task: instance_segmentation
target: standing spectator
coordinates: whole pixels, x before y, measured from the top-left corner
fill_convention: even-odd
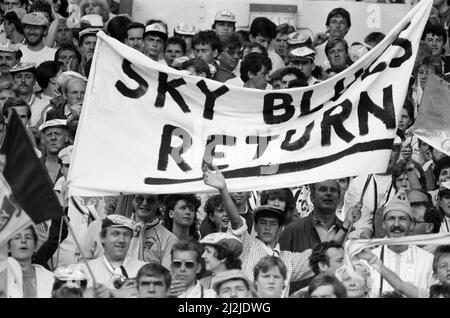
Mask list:
[[[22,10],[23,15],[27,14],[23,9],[17,9],[15,10],[6,12],[4,16],[4,21],[5,19],[4,25],[5,33],[7,41],[6,44],[12,49],[17,49],[17,50],[21,48],[21,46],[25,45],[25,39],[23,27],[21,20],[23,16],[18,16],[17,12],[19,12]]]
[[[184,23],[180,23],[175,26],[173,33],[174,33],[174,37],[179,37],[185,41],[186,45],[186,55],[190,58],[194,58],[195,56],[192,43],[193,37],[196,33],[196,31],[195,26],[189,25]]]
[[[217,12],[215,16],[214,22],[212,26],[212,30],[216,33],[220,40],[223,41],[225,37],[231,34],[235,31],[235,27],[236,21],[235,14],[228,10],[224,9],[222,9]]]
[[[144,53],[153,60],[166,65],[166,62],[161,57],[164,48],[164,44],[168,37],[167,32],[167,27],[162,21],[158,20],[150,20],[147,24],[145,28],[144,37]]]
[[[125,44],[137,50],[142,53],[144,52],[144,42],[143,38],[144,38],[145,27],[142,23],[136,22],[131,22],[133,23],[128,24],[126,28],[126,31]]]
[[[289,67],[297,67],[305,76],[307,80],[308,86],[316,84],[320,82],[317,78],[313,76],[313,72],[315,68],[315,62],[314,64],[315,56],[315,51],[308,47],[304,46],[299,48],[293,49],[289,54],[290,58]]]
[[[432,271],[433,255],[421,248],[414,245],[389,245],[375,248],[371,251],[381,260],[381,264],[393,271],[404,281],[415,285],[419,288],[427,289],[431,286]],[[385,208],[383,214],[383,227],[387,236],[393,238],[411,235],[414,227],[414,218],[409,204],[394,198]],[[384,292],[393,291],[392,286],[383,280],[377,272],[373,272],[373,279],[374,283],[371,292],[371,297],[378,297],[382,296]]]
[[[272,69],[272,65],[269,58],[259,53],[249,53],[244,59],[241,64],[240,73],[240,78],[242,81],[241,87],[254,88],[256,89],[267,90],[271,89],[271,87],[268,83],[270,70]],[[231,85],[235,85],[233,81],[233,84],[229,81]]]
[[[20,63],[21,57],[22,57],[22,53],[21,51],[17,49],[13,49],[9,47],[4,46],[0,46],[0,77],[1,81],[5,81],[12,82],[13,78],[10,72],[11,68]]]
[[[203,247],[196,241],[191,240],[189,241],[182,241],[173,245],[171,252],[171,259],[172,259],[170,267],[172,275],[171,295],[180,298],[215,298],[215,294],[213,290],[204,288],[196,278],[197,274],[199,274],[202,268],[201,261],[201,257],[203,253]]]
[[[450,72],[450,57],[444,55],[445,51],[445,47],[447,40],[447,35],[445,29],[439,25],[427,24],[422,36],[422,39],[430,50],[432,55],[433,56],[441,59],[442,67],[441,73],[445,74]]]
[[[11,68],[10,73],[12,74],[14,82],[17,88],[16,91],[18,97],[26,102],[30,105],[31,111],[31,116],[30,123],[32,127],[37,126],[43,110],[50,100],[49,98],[38,96],[33,92],[34,87],[37,81],[36,76],[36,65],[32,63],[20,63]]]
[[[274,71],[285,66],[285,65],[282,59],[278,54],[271,50],[269,48],[271,42],[276,36],[276,25],[266,17],[258,17],[253,20],[250,26],[250,41],[260,43],[267,51],[268,57],[270,58],[272,66],[271,70]]]
[[[45,61],[53,61],[56,50],[52,48],[45,46],[43,41],[45,33],[48,27],[49,22],[42,13],[38,12],[34,12],[25,15],[21,21],[23,25],[26,45],[22,46],[20,49],[23,55],[22,60],[23,61],[31,63],[38,65]]]
[[[27,3],[30,1],[26,0],[3,0],[1,1],[0,2],[0,8],[5,12],[9,11],[10,10],[19,8],[27,10]]]
[[[346,40],[329,40],[325,47],[325,53],[328,59],[330,64],[330,68],[326,70],[326,71],[330,77],[335,75],[346,69],[349,65],[348,60],[349,62],[348,47]]]
[[[73,30],[67,26],[67,19],[63,18],[60,18],[57,26],[56,37],[55,36],[56,47],[59,48],[62,46],[69,45],[74,45],[74,39]]]
[[[66,143],[68,142],[67,127],[66,120],[58,119],[54,119],[45,122],[39,127],[42,137],[42,144],[45,145],[45,151],[44,155],[41,160],[53,184],[62,176],[61,167],[60,161],[58,159],[58,155],[61,150],[66,147]]]
[[[166,197],[164,201],[165,210],[164,213],[164,226],[176,236],[180,240],[187,240],[191,239],[198,240],[200,236],[197,230],[196,213],[200,205],[200,201],[192,194],[171,194]]]
[[[172,38],[168,38],[165,44],[164,53],[164,57],[165,61],[168,66],[173,67],[173,63],[175,59],[184,56],[186,53],[186,43],[181,39],[177,37],[170,37]]]
[[[289,34],[295,32],[295,28],[287,23],[284,23],[279,25],[276,29],[276,37],[273,39],[271,44],[275,52],[276,53],[282,58],[285,65],[289,64],[288,43],[288,38]]]
[[[225,209],[223,201],[220,195],[215,195],[210,197],[209,197],[205,204],[204,209],[206,216],[203,220],[200,226],[200,233],[202,237],[204,237],[211,233],[220,232],[227,232],[229,224],[229,219]]]
[[[205,183],[219,190],[224,201],[227,213],[230,219],[231,225],[231,232],[241,240],[244,246],[242,255],[243,269],[248,278],[252,278],[254,266],[258,263],[260,259],[267,255],[271,255],[278,256],[286,265],[288,269],[286,283],[286,287],[282,294],[286,297],[289,293],[289,282],[306,279],[312,276],[312,272],[309,266],[308,260],[311,250],[307,250],[302,253],[294,253],[289,251],[281,250],[278,241],[284,222],[284,211],[269,205],[261,206],[254,211],[254,224],[257,234],[256,238],[247,233],[247,227],[244,220],[239,214],[231,197],[228,192],[224,176],[216,167],[214,171],[209,170],[205,165],[204,170],[204,177]]]
[[[205,269],[212,274],[201,279],[200,282],[205,288],[209,289],[212,287],[211,283],[213,278],[223,271],[234,269],[241,269],[242,261],[241,263],[240,256],[242,253],[243,246],[239,239],[228,233],[218,232],[209,234],[199,241],[204,245],[204,252],[202,255],[205,265]]]
[[[0,114],[2,114],[4,104],[8,98],[14,97],[15,99],[16,95],[13,90],[13,84],[12,82],[8,82],[0,81]]]
[[[334,40],[344,40],[344,38],[348,32],[351,26],[351,22],[350,13],[346,10],[342,8],[335,8],[330,11],[327,17],[326,22],[327,33],[317,33],[313,42],[316,52],[316,57],[315,64],[320,66],[326,69],[331,67],[330,62],[326,60],[328,59],[325,49],[327,45],[327,41]]]
[[[81,75],[86,76],[85,69],[87,62],[91,60],[93,57],[97,40],[97,34],[99,30],[98,28],[86,28],[79,33],[79,37],[78,44],[82,59],[81,60],[78,71]]]
[[[347,298],[347,292],[345,286],[333,275],[324,273],[316,276],[311,282],[308,288],[308,293],[310,298]]]
[[[438,192],[438,206],[442,219],[442,223],[440,227],[440,232],[442,233],[446,233],[450,232],[450,182],[448,181],[442,183],[440,188]]]
[[[132,220],[120,215],[110,215],[103,220],[101,229],[100,238],[101,243],[104,249],[104,255],[96,259],[87,262],[95,277],[96,283],[104,286],[108,289],[121,289],[125,296],[136,294],[135,288],[128,285],[118,287],[117,281],[122,282],[127,279],[136,277],[139,270],[146,263],[130,257],[127,257],[127,253],[130,246],[131,239],[133,235],[134,227]],[[93,287],[93,278],[90,271],[87,270],[86,263],[81,266],[88,275],[88,287]],[[104,293],[108,294],[111,291],[105,290]]]
[[[224,37],[222,41],[223,47],[222,51],[217,58],[219,67],[213,79],[218,81],[223,82],[227,81],[228,79],[236,77],[234,71],[238,66],[241,47],[241,44],[237,35],[235,34],[231,34]]]
[[[55,61],[58,61],[63,63],[63,67],[62,68],[63,72],[68,71],[78,71],[82,60],[82,56],[78,50],[73,44],[68,44],[70,45],[61,45],[57,50],[55,54]]]
[[[220,40],[214,31],[201,31],[193,37],[192,44],[196,58],[200,58],[207,62],[210,66],[210,70],[212,75],[214,75],[218,68],[218,64],[216,60],[217,56],[222,52],[222,46]]]
[[[220,273],[215,277],[213,278],[212,283],[213,288],[217,294],[217,298],[252,298],[251,283],[245,274],[241,271],[236,269],[225,271]]]
[[[271,256],[269,255],[264,257],[255,265],[254,272],[254,279],[256,290],[257,296],[260,298],[282,298],[283,290],[285,286],[285,281],[287,277],[287,270],[286,266],[282,260],[275,256]]]

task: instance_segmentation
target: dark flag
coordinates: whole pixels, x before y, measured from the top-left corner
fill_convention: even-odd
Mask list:
[[[63,210],[54,192],[51,180],[38,158],[24,127],[16,112],[12,112],[7,126],[6,133],[3,143],[0,149],[0,154],[6,155],[6,162],[2,177],[0,173],[0,245],[11,237],[16,232],[33,223],[37,224],[52,219],[63,217]]]

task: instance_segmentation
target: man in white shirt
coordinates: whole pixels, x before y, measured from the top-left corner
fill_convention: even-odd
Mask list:
[[[38,12],[34,12],[25,15],[22,19],[22,23],[24,28],[24,32],[26,45],[22,46],[20,49],[23,54],[22,61],[34,63],[38,66],[40,64],[45,61],[50,61],[54,60],[56,49],[45,46],[43,40],[45,36],[48,31],[48,21],[42,13]]]
[[[432,267],[434,255],[415,245],[389,245],[375,248],[372,251],[380,260],[383,265],[393,271],[404,281],[413,284],[419,288],[428,289],[433,283],[433,269]],[[383,212],[383,228],[388,237],[392,238],[412,235],[415,224],[411,208],[408,203],[395,199],[393,199],[385,208]],[[379,272],[373,272],[373,283],[370,293],[371,297],[379,297],[386,292],[393,291],[393,287],[386,281],[380,278]]]
[[[110,215],[102,221],[101,237],[101,241],[104,251],[104,255],[96,259],[87,262],[87,264],[83,264],[84,270],[88,277],[88,287],[94,286],[94,280],[90,271],[86,268],[89,266],[95,278],[95,283],[99,284],[103,285],[112,290],[122,289],[123,296],[129,296],[133,295],[137,296],[137,290],[126,281],[135,278],[140,268],[147,263],[126,256],[129,248],[134,229],[133,220],[120,215]],[[125,286],[121,286],[125,283]]]
[[[197,274],[199,274],[202,268],[201,261],[201,257],[203,253],[203,247],[199,242],[192,240],[188,241],[182,241],[173,245],[171,252],[171,264],[170,268],[172,275],[171,294],[180,298],[215,298],[215,292],[210,289],[206,289],[201,285],[200,281],[196,279]]]

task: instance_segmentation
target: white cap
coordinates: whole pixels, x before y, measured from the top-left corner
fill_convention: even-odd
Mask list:
[[[89,24],[93,27],[97,27],[101,28],[104,25],[102,16],[97,14],[91,14],[89,15],[85,15],[81,17],[80,22],[81,23],[83,22]]]
[[[59,119],[53,119],[45,122],[39,127],[39,131],[43,132],[45,129],[53,127],[58,127],[67,129],[67,120]]]
[[[314,61],[315,57],[315,51],[312,49],[308,47],[304,46],[305,47],[301,47],[291,50],[290,53],[291,57],[295,57],[297,59],[309,59]]]
[[[225,9],[221,9],[223,10],[220,10],[216,13],[214,21],[223,21],[236,23],[236,21],[235,14],[231,12],[232,11]]]
[[[161,23],[157,22],[146,26],[145,29],[144,35],[149,32],[159,33],[164,39],[167,39],[167,30],[165,26]]]

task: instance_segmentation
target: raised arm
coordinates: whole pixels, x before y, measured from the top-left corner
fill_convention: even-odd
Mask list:
[[[348,236],[347,233],[350,233],[353,229],[353,227],[354,223],[358,221],[361,217],[361,213],[362,203],[358,202],[355,206],[351,207],[347,213],[344,221],[342,226],[339,230],[335,235],[333,239],[335,241],[340,244],[344,245],[345,241]]]
[[[205,184],[206,184],[214,188],[218,189],[224,202],[225,208],[228,216],[230,220],[232,229],[237,230],[243,226],[243,222],[233,201],[228,191],[226,184],[225,178],[217,167],[213,166],[214,170],[210,170],[205,164],[203,167],[203,175]]]

